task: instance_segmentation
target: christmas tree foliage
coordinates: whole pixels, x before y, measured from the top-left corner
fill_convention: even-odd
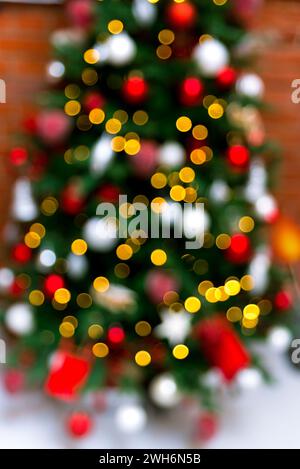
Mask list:
[[[173,407],[186,395],[191,395],[205,406],[212,407],[218,386],[244,376],[259,376],[259,364],[251,352],[251,340],[268,335],[291,308],[291,300],[284,285],[284,274],[273,264],[266,227],[278,218],[278,208],[271,192],[271,175],[274,164],[273,146],[267,142],[259,112],[264,89],[261,79],[245,67],[247,37],[239,16],[242,2],[221,0],[73,0],[66,7],[73,27],[53,34],[54,58],[47,68],[52,89],[41,96],[41,112],[26,122],[27,139],[12,149],[11,159],[20,174],[15,187],[12,214],[15,221],[6,229],[11,245],[13,269],[1,269],[1,289],[6,291],[8,302],[2,309],[2,322],[11,340],[10,373],[7,378],[8,387],[18,386],[24,377],[27,385],[40,384],[49,396],[71,402],[83,393],[113,386],[163,407]],[[149,227],[152,219],[160,221],[160,229],[171,236],[153,236]],[[147,215],[148,229],[135,222],[141,206]],[[128,425],[128,414],[122,412],[119,425]],[[123,230],[126,225],[134,227],[124,235]],[[114,215],[106,215],[113,207],[117,208]],[[144,421],[140,412],[137,423]]]

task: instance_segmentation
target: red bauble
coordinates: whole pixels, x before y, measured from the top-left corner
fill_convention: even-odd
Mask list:
[[[230,246],[226,251],[226,256],[230,261],[235,263],[240,264],[244,263],[248,261],[251,255],[251,245],[249,237],[244,234],[236,234],[231,237],[231,242]]]
[[[235,146],[231,146],[228,150],[228,159],[231,166],[237,169],[244,169],[248,166],[250,158],[250,153],[248,149],[245,146],[241,145],[233,145]]]
[[[84,110],[88,113],[92,110],[96,108],[103,108],[105,104],[105,100],[103,96],[98,92],[94,91],[95,92],[89,92],[85,97],[83,103]]]
[[[292,306],[293,303],[291,294],[289,292],[285,291],[281,291],[277,293],[274,300],[274,304],[277,309],[278,307],[278,310],[283,311],[289,310]]]
[[[65,285],[64,279],[59,275],[55,274],[49,274],[51,275],[47,276],[44,282],[44,288],[45,294],[49,296],[50,297],[52,297],[56,291],[57,290],[64,287]]]
[[[11,394],[15,394],[23,390],[24,388],[25,379],[24,374],[22,371],[16,369],[12,369],[7,371],[4,375],[4,386],[7,392]]]
[[[188,106],[195,106],[199,104],[204,91],[204,87],[202,81],[195,77],[189,77],[184,80],[181,86],[180,95],[180,99],[182,104]]]
[[[48,377],[47,377],[44,388],[47,394],[58,399],[66,401],[74,401],[78,396],[79,391],[85,384],[88,378],[90,371],[90,364],[86,359],[67,352],[60,351],[55,353],[54,357],[53,357]]]
[[[11,163],[15,166],[20,166],[27,162],[28,158],[28,153],[26,149],[22,147],[16,147],[12,149],[10,153],[10,159]]]
[[[61,195],[61,207],[64,212],[70,215],[76,215],[82,211],[84,206],[84,200],[81,193],[80,186],[75,183],[73,184],[71,183],[64,189]]]
[[[71,128],[71,122],[68,116],[62,110],[58,109],[53,109],[51,110],[47,110],[43,112],[37,116],[37,130],[38,134],[45,143],[49,145],[55,145],[60,143],[67,137],[70,132]]]
[[[70,435],[75,438],[80,438],[86,436],[90,431],[92,427],[92,422],[91,418],[87,413],[83,412],[74,412],[69,418],[67,421],[67,429]]]
[[[32,256],[32,250],[26,245],[22,243],[18,243],[13,249],[12,254],[12,259],[21,264],[25,264],[30,261],[30,260]]]
[[[172,2],[167,8],[167,20],[174,28],[179,29],[191,28],[195,24],[197,15],[197,11],[195,6],[191,3],[187,1],[183,3],[176,3]]]
[[[139,104],[145,101],[147,97],[149,88],[147,83],[142,77],[135,76],[128,78],[125,82],[123,86],[123,94],[125,99],[131,104]]]
[[[125,339],[125,335],[124,331],[121,327],[117,326],[113,326],[115,327],[111,327],[108,331],[107,337],[109,342],[112,344],[116,345],[120,345],[124,340]]]
[[[112,184],[105,184],[98,190],[97,195],[101,201],[106,202],[114,203],[118,202],[120,191],[119,187],[116,186]]]
[[[237,78],[237,72],[231,67],[226,67],[219,72],[216,78],[218,86],[223,89],[228,89],[232,87],[235,83]]]
[[[141,177],[146,178],[150,176],[154,171],[157,165],[158,155],[158,146],[156,142],[149,140],[143,140],[141,143],[141,148],[138,154],[130,158],[130,162],[131,162],[137,175]]]
[[[170,291],[178,291],[179,287],[179,283],[170,273],[162,271],[156,270],[152,270],[148,275],[146,279],[145,285],[147,293],[151,301],[156,304],[162,302],[165,294]]]
[[[235,377],[238,372],[246,367],[250,364],[250,356],[233,328],[228,322],[227,320],[220,316],[215,316],[200,323],[196,330],[196,335],[200,342],[200,345],[206,358],[210,365],[219,369],[223,374],[226,380],[231,381]]]
[[[196,423],[196,427],[195,431],[196,435],[196,440],[200,440],[202,442],[206,442],[212,439],[216,434],[218,430],[218,420],[215,414],[214,414],[207,412],[205,413],[201,414]]]
[[[89,27],[92,21],[93,17],[93,5],[91,0],[70,0],[67,6],[67,13],[73,25],[77,27],[85,29]]]
[[[37,120],[36,116],[28,116],[23,122],[23,127],[25,132],[32,135],[35,135],[37,131]]]

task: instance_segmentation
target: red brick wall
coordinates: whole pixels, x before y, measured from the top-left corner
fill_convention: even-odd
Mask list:
[[[11,179],[7,176],[8,172],[5,168],[6,153],[20,127],[20,123],[32,109],[37,90],[45,84],[44,72],[50,49],[48,41],[50,32],[63,24],[62,6],[47,6],[8,4],[0,4],[0,77],[6,80],[8,93],[7,104],[0,105],[0,225],[5,217]],[[291,102],[291,83],[294,78],[300,78],[300,1],[286,0],[267,0],[262,12],[254,22],[254,28],[268,33],[273,39],[270,44],[263,47],[257,68],[266,81],[267,99],[274,107],[274,111],[265,115],[268,134],[279,141],[284,149],[283,177],[278,193],[285,211],[295,216],[300,222],[300,183],[299,179],[300,161],[299,151],[300,137],[300,104],[296,105]]]

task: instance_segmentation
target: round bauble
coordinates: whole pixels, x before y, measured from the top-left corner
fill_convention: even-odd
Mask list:
[[[267,339],[267,343],[275,350],[282,353],[286,352],[290,346],[292,341],[292,336],[291,332],[287,328],[279,326],[275,326],[269,331]]]
[[[74,254],[71,253],[67,258],[67,276],[74,280],[78,280],[83,278],[87,272],[88,268],[88,262],[85,256],[78,256]]]
[[[116,245],[117,241],[117,230],[116,223],[110,219],[107,220],[94,217],[87,221],[83,229],[83,237],[88,244],[90,249],[100,252],[108,252]]]
[[[206,77],[214,77],[223,69],[228,65],[229,61],[229,53],[226,47],[219,41],[215,39],[207,39],[202,43],[196,46],[194,50],[193,56],[196,63],[201,73]]]
[[[128,64],[132,62],[135,57],[136,53],[136,46],[134,40],[125,32],[116,35],[112,35],[107,41],[106,43],[108,55],[107,59],[109,63],[115,66],[120,67]]]
[[[177,3],[171,2],[167,8],[166,14],[167,20],[171,25],[174,29],[180,29],[191,28],[195,24],[197,16],[197,11],[193,3],[188,1]]]
[[[180,403],[181,399],[181,395],[178,389],[178,387],[172,375],[168,373],[164,373],[155,377],[150,384],[149,391],[150,397],[154,404],[160,407],[165,408],[170,408],[174,407]]]
[[[236,86],[236,90],[239,95],[245,96],[249,98],[256,99],[260,99],[264,96],[265,86],[262,80],[258,75],[254,74],[243,74],[237,81]]]
[[[143,103],[146,99],[148,94],[148,85],[144,78],[137,76],[132,76],[127,79],[124,83],[123,88],[123,95],[126,101],[131,104],[135,105]]]
[[[184,164],[186,157],[185,149],[182,145],[174,141],[169,141],[160,146],[158,156],[158,164],[165,166],[168,168],[174,168],[182,166]]]
[[[18,336],[23,336],[31,333],[34,329],[34,321],[31,307],[25,303],[16,303],[8,308],[5,315],[5,324],[9,331]]]
[[[132,10],[134,16],[137,22],[141,25],[146,25],[144,26],[150,25],[154,22],[157,16],[157,7],[153,4],[151,3],[147,0],[134,0]]]
[[[92,426],[92,422],[91,418],[87,413],[83,412],[75,412],[68,418],[67,423],[67,430],[70,435],[75,438],[80,438],[84,437],[89,433],[90,433]]]
[[[147,420],[147,415],[144,409],[140,405],[136,404],[127,404],[129,405],[124,405],[119,408],[116,413],[115,418],[115,422],[118,429],[123,432],[130,434],[138,432],[143,430],[146,424]]]

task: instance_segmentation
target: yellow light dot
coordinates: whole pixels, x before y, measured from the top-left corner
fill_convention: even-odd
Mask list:
[[[72,253],[78,256],[82,256],[83,255],[87,252],[88,247],[87,242],[81,239],[74,240],[71,246]]]
[[[161,266],[165,264],[167,261],[167,255],[164,250],[159,249],[155,249],[151,254],[151,260],[153,264],[157,266]]]
[[[40,246],[41,240],[40,236],[36,233],[34,232],[30,232],[25,235],[24,240],[25,243],[29,248],[34,249]]]
[[[93,285],[94,288],[97,292],[102,293],[106,292],[109,288],[110,284],[108,279],[102,276],[98,277],[94,280]]]
[[[135,330],[138,336],[145,337],[150,335],[152,331],[151,325],[148,322],[144,321],[139,321],[135,326]]]
[[[54,299],[57,303],[61,304],[65,304],[69,302],[71,298],[71,294],[70,294],[69,290],[68,290],[64,288],[59,288],[61,289],[56,290],[54,295]]]
[[[78,321],[76,317],[74,316],[69,315],[69,316],[64,317],[63,322],[68,322],[74,325],[75,330],[78,326]]]
[[[253,329],[257,326],[258,322],[258,318],[253,319],[249,319],[244,317],[242,321],[242,325],[247,329]]]
[[[128,114],[125,110],[120,109],[116,111],[115,110],[113,117],[121,122],[121,124],[123,124],[127,123],[128,119]]]
[[[124,150],[126,141],[125,141],[124,137],[120,136],[117,136],[112,139],[111,146],[113,150],[113,151],[117,152],[121,152]]]
[[[69,322],[64,322],[60,325],[59,329],[60,335],[65,338],[72,338],[75,332],[75,328],[73,324]]]
[[[105,358],[109,353],[109,349],[107,345],[103,343],[98,343],[94,345],[92,349],[94,355],[98,358]]]
[[[229,296],[225,291],[225,288],[222,286],[220,286],[217,290],[216,296],[218,299],[218,301],[223,301],[223,302],[228,300]]]
[[[152,186],[157,189],[160,189],[166,186],[167,184],[167,177],[162,173],[157,173],[152,176],[151,181]]]
[[[241,288],[245,291],[251,291],[254,287],[254,280],[252,276],[250,275],[246,275],[244,276],[243,276],[240,282],[241,286]]]
[[[265,300],[261,300],[258,304],[259,310],[260,308],[260,313],[261,315],[265,315],[269,314],[272,310],[272,302],[270,300],[264,299]]]
[[[201,282],[198,287],[198,291],[200,295],[205,296],[207,290],[213,287],[213,283],[210,281],[206,280],[202,282]]]
[[[133,116],[133,122],[137,125],[142,126],[146,124],[148,122],[149,118],[148,114],[144,111],[142,110],[138,110],[140,111],[136,111]]]
[[[189,348],[185,345],[181,344],[176,346],[173,348],[173,355],[176,359],[181,360],[186,359],[189,354]]]
[[[78,101],[74,100],[71,100],[67,102],[64,107],[65,113],[70,116],[76,116],[81,110],[81,105]]]
[[[34,290],[30,292],[29,297],[29,301],[32,305],[37,306],[41,306],[44,302],[45,297],[43,293],[44,292],[42,292],[38,290]]]
[[[108,24],[108,29],[110,33],[115,34],[119,34],[123,31],[124,27],[122,21],[118,20],[114,19],[116,20],[111,20]]]
[[[42,224],[38,223],[33,223],[35,224],[32,224],[29,231],[31,232],[35,232],[41,238],[43,238],[44,237],[46,233],[46,229],[45,228]]]
[[[103,327],[97,324],[94,324],[90,326],[88,330],[88,334],[91,339],[96,340],[100,338],[103,334]]]
[[[216,244],[219,249],[224,250],[228,249],[230,247],[231,243],[231,238],[229,235],[225,234],[220,234],[216,239]]]
[[[176,185],[172,187],[170,191],[170,197],[175,201],[179,201],[177,202],[184,200],[186,193],[186,192],[185,188],[179,185]]]
[[[100,56],[99,52],[95,49],[88,49],[84,54],[84,60],[89,64],[95,64],[100,60]]]
[[[124,260],[128,260],[132,257],[133,253],[133,252],[132,248],[128,245],[127,244],[123,244],[117,247],[116,253],[119,259]]]
[[[176,122],[176,126],[179,131],[182,132],[188,132],[192,127],[192,122],[190,118],[186,116],[181,116],[183,117],[178,118]]]
[[[92,299],[90,295],[86,293],[81,293],[77,296],[76,301],[77,303],[80,308],[84,309],[88,309],[92,304]]]
[[[186,188],[186,194],[184,200],[184,201],[188,203],[192,203],[196,201],[198,196],[197,192],[194,188],[190,187]]]
[[[105,127],[107,132],[111,134],[116,134],[119,132],[120,132],[122,125],[120,121],[118,119],[112,118],[107,121]]]
[[[230,322],[237,322],[241,320],[243,315],[242,310],[238,307],[233,307],[229,308],[226,314],[227,318]]]
[[[193,136],[196,140],[205,140],[208,136],[208,130],[205,126],[201,125],[198,125],[194,127],[192,132]]]
[[[244,318],[245,318],[248,320],[252,321],[258,318],[259,314],[260,314],[260,310],[258,306],[254,304],[250,304],[246,306],[243,311]]]
[[[210,288],[206,291],[205,296],[206,300],[210,303],[214,303],[218,302],[217,290],[218,289],[213,287],[211,288]]]
[[[239,222],[239,228],[242,232],[247,233],[251,232],[254,229],[255,225],[254,219],[248,216],[244,216],[246,217],[242,217]]]
[[[225,287],[225,292],[230,296],[234,296],[238,294],[240,292],[241,288],[240,283],[236,280],[230,280],[226,282]]]
[[[213,0],[214,3],[218,6],[222,6],[226,4],[228,0]]]
[[[105,118],[105,114],[103,110],[99,108],[95,108],[91,110],[89,114],[89,119],[91,123],[97,125],[101,124],[104,120]]]
[[[205,151],[201,149],[195,149],[191,152],[190,157],[192,162],[196,165],[200,165],[206,162],[207,157]]]
[[[162,60],[166,60],[170,58],[172,54],[172,50],[170,46],[166,45],[161,45],[157,47],[156,52],[157,56]]]
[[[186,299],[185,304],[185,309],[190,313],[195,313],[199,311],[201,307],[201,303],[199,299],[196,297],[190,297]]]
[[[88,86],[92,86],[96,84],[98,80],[98,76],[97,71],[91,68],[86,68],[82,73],[81,77],[84,84],[85,84]]]
[[[190,183],[194,181],[195,177],[195,172],[192,168],[188,167],[184,167],[186,168],[182,168],[179,174],[179,176],[182,182],[186,183]]]
[[[217,119],[221,118],[224,114],[224,110],[222,106],[218,103],[214,103],[209,106],[208,111],[209,116],[213,119]]]
[[[151,355],[146,351],[138,351],[135,356],[135,360],[136,364],[142,367],[144,367],[148,366],[151,362]]]
[[[141,148],[141,145],[139,141],[135,139],[129,139],[125,144],[125,151],[128,155],[133,156],[138,154]]]
[[[168,29],[163,29],[165,30],[161,30],[158,35],[158,38],[161,43],[165,45],[169,45],[174,42],[175,38],[175,36],[174,32]]]

